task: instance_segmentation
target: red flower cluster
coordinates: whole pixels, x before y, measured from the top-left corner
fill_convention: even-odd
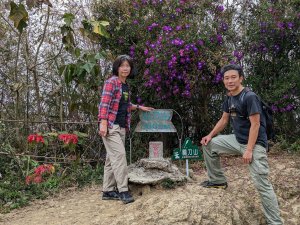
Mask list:
[[[65,143],[63,144],[77,144],[78,142],[78,136],[75,134],[61,134],[57,137]]]
[[[34,170],[34,174],[30,175],[29,174],[26,178],[26,184],[29,185],[31,183],[40,183],[44,181],[43,179],[43,175],[49,175],[53,173],[54,173],[55,169],[53,165],[49,164],[44,164],[39,166]]]
[[[40,143],[38,142],[44,143],[44,139],[42,135],[34,134],[30,134],[27,139],[29,143]]]

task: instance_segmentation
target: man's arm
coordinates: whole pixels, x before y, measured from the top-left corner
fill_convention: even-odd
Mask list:
[[[206,136],[202,138],[201,143],[203,145],[207,145],[212,138],[220,132],[227,126],[229,119],[229,113],[223,112],[223,114],[221,118],[214,127],[212,131]]]
[[[248,164],[252,162],[253,149],[256,143],[258,135],[260,124],[260,115],[261,114],[257,113],[250,116],[249,117],[249,118],[251,125],[250,127],[248,141],[246,150],[244,154],[243,155],[243,162]]]

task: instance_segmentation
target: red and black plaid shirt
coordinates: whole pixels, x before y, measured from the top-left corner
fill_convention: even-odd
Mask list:
[[[112,77],[105,81],[101,97],[101,101],[99,107],[98,122],[102,119],[108,120],[108,127],[111,129],[116,119],[117,114],[119,107],[120,100],[122,96],[122,84],[120,80],[119,80],[117,76],[112,76]],[[129,130],[130,128],[131,113],[131,109],[130,96],[129,97],[129,102],[127,110],[126,121],[126,129]]]

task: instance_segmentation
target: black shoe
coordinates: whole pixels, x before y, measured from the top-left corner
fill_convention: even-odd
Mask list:
[[[110,191],[106,192],[103,192],[102,199],[103,200],[120,200],[120,197],[118,192],[116,191]]]
[[[200,184],[202,187],[209,188],[215,188],[226,189],[228,186],[227,182],[218,184],[213,183],[209,181],[205,181]]]
[[[131,194],[127,191],[123,192],[120,192],[119,195],[121,200],[124,204],[128,204],[129,203],[134,202],[134,200]]]

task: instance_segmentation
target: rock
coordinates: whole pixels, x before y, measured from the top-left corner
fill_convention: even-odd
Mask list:
[[[172,173],[177,167],[176,168],[172,168],[172,165],[170,161],[166,159],[139,159],[141,160],[137,163],[137,167],[142,167],[146,169],[156,169],[161,170],[163,171]]]
[[[183,175],[179,170],[176,165],[172,164],[170,160],[164,159],[141,159],[140,161],[135,164],[130,165],[128,168],[128,175],[129,181],[130,183],[156,185],[166,179],[170,179],[175,182],[183,182],[186,180],[186,176]]]

